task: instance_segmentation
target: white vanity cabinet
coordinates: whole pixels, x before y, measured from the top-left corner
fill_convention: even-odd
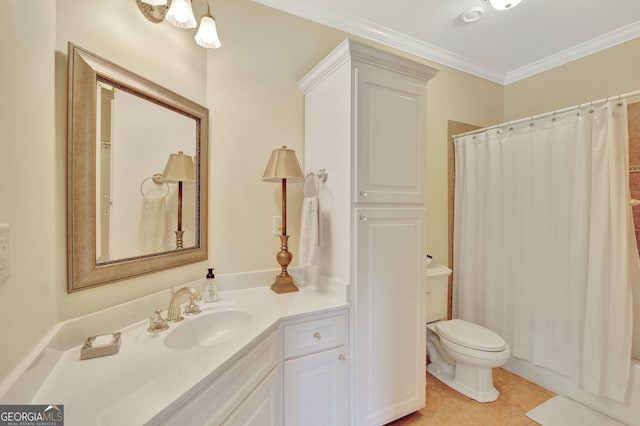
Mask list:
[[[280,364],[282,357],[279,333],[276,331],[261,341],[224,371],[210,382],[189,392],[193,396],[189,399],[176,401],[175,407],[170,407],[147,424],[154,425],[174,425],[178,426],[193,425],[231,425],[278,426],[282,424],[281,398],[282,384]]]
[[[284,391],[283,395],[284,409],[284,426],[307,426],[322,425],[341,426],[347,424],[347,363],[346,340],[347,322],[346,311],[337,314],[287,323],[283,326],[284,358],[283,368],[284,372]]]
[[[350,284],[350,403],[349,424],[361,426],[384,424],[425,406],[425,368],[426,346],[425,337],[426,251],[426,128],[427,82],[437,73],[434,68],[346,39],[298,83],[305,97],[305,172],[327,169],[329,178],[321,187],[318,197],[322,231],[318,265],[318,273]]]

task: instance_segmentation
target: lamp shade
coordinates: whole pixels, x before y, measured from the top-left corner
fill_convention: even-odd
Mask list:
[[[506,10],[514,7],[518,4],[519,4],[521,0],[489,0],[490,3],[493,8],[497,10]]]
[[[191,182],[195,181],[195,169],[193,160],[191,156],[183,154],[183,152],[179,150],[178,154],[171,154],[162,174],[162,180],[166,182]]]
[[[304,177],[294,150],[286,148],[285,144],[280,148],[273,150],[262,179],[269,182],[281,182],[283,178],[289,181],[301,181]]]
[[[195,28],[197,24],[192,8],[190,0],[172,0],[172,3],[166,14],[165,19],[175,26],[182,28]]]
[[[209,14],[203,16],[200,22],[199,28],[194,38],[197,44],[203,47],[208,48],[217,48],[221,47],[221,43],[218,35],[215,21],[214,17]]]

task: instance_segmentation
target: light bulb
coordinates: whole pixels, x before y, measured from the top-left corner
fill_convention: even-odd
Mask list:
[[[201,20],[199,28],[194,38],[197,44],[203,47],[208,48],[219,48],[221,44],[217,31],[216,24],[214,18],[210,15],[204,15]]]
[[[143,3],[145,3],[154,6],[163,6],[167,4],[167,0],[139,0]]]
[[[172,24],[181,28],[196,28],[197,23],[194,16],[190,0],[173,0],[171,5],[166,15],[165,19]]]

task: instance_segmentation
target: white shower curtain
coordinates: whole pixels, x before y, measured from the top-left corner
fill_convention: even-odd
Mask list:
[[[633,317],[631,287],[640,281],[640,267],[633,229],[628,180],[628,145],[626,103],[620,100],[517,124],[460,137],[455,140],[456,170],[454,236],[454,316],[484,325],[503,336],[516,356],[570,377],[590,393],[624,401],[629,374]]]

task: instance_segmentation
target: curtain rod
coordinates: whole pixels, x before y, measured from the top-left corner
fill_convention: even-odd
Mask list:
[[[640,90],[629,92],[593,101],[587,103],[583,103],[569,107],[544,113],[495,125],[467,132],[451,136],[454,139],[469,135],[476,134],[506,126],[518,124],[523,122],[536,120],[574,110],[579,109],[584,106],[593,105],[607,102],[611,100],[619,100],[640,95]]]

